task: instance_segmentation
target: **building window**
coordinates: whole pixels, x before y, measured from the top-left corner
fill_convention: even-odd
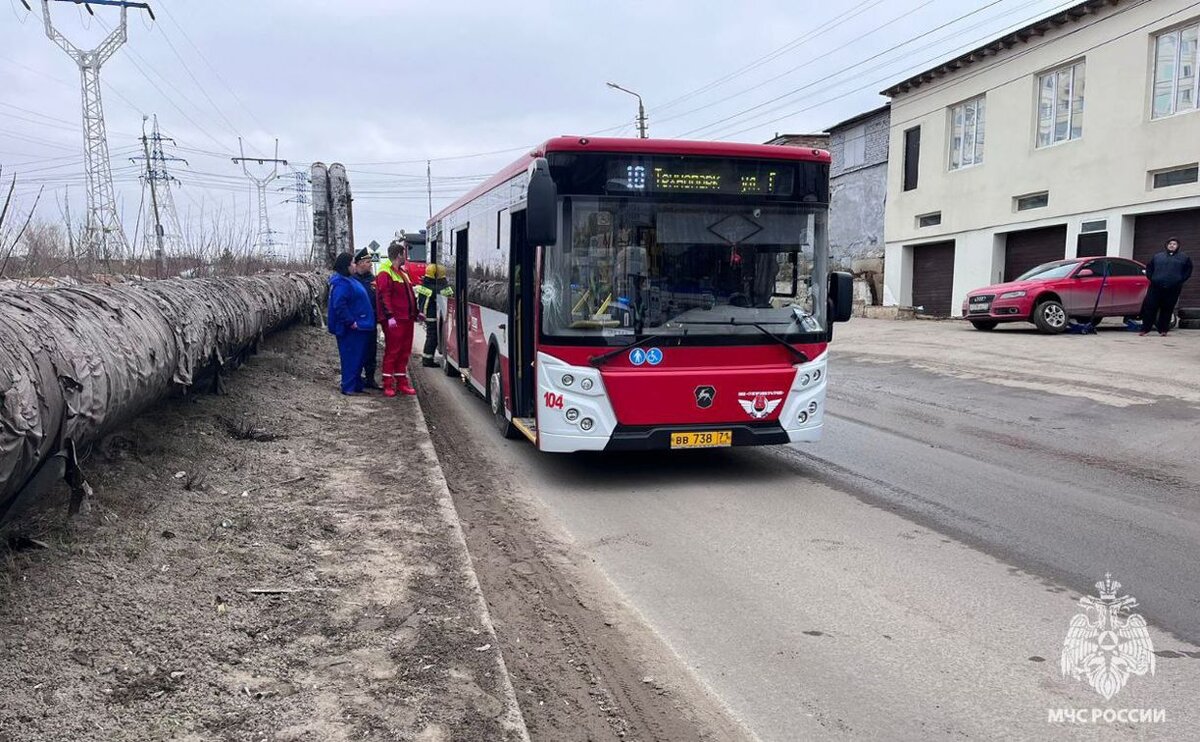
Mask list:
[[[941,212],[929,213],[931,214],[919,215],[917,218],[917,224],[918,228],[937,226],[941,224]]]
[[[1173,186],[1197,183],[1200,178],[1200,166],[1195,165],[1158,172],[1152,174],[1153,182],[1153,188],[1161,188]]]
[[[842,168],[847,169],[863,165],[865,161],[865,150],[866,130],[864,124],[847,129],[843,138],[843,145]]]
[[[951,111],[951,138],[949,164],[950,171],[983,163],[983,155],[985,120],[984,96],[980,96],[953,107]]]
[[[1042,193],[1031,194],[1014,198],[1015,210],[1022,211],[1046,207],[1048,204],[1048,192],[1040,192]]]
[[[904,192],[917,189],[919,168],[920,140],[920,126],[905,130],[904,135],[903,187]]]
[[[1155,40],[1155,64],[1153,88],[1153,118],[1158,118],[1196,109],[1200,93],[1200,77],[1197,73],[1198,55],[1198,37],[1200,33],[1200,24],[1158,35]]]
[[[1082,222],[1080,231],[1083,233],[1090,233],[1107,231],[1107,220],[1095,220]]]
[[[1079,63],[1040,75],[1037,131],[1037,146],[1042,147],[1079,138],[1082,134],[1084,95],[1084,62]]]

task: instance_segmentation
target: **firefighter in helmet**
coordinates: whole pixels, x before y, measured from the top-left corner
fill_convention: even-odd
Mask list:
[[[427,267],[421,285],[414,287],[417,298],[418,310],[424,315],[426,336],[422,356],[422,365],[429,367],[437,366],[433,355],[438,344],[438,324],[437,320],[438,306],[438,297],[452,297],[454,293],[447,280],[445,266],[431,262]]]

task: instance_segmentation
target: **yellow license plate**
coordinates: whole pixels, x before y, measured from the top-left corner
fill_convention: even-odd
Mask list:
[[[732,445],[732,431],[711,431],[707,432],[677,432],[671,434],[671,448],[701,448],[728,447]]]

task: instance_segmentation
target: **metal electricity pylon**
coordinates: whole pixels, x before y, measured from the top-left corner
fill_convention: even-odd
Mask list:
[[[153,224],[153,230],[148,229],[143,232],[146,252],[154,254],[161,278],[165,270],[165,256],[169,253],[180,255],[183,245],[183,234],[175,207],[171,186],[180,184],[179,180],[169,174],[167,162],[188,162],[181,158],[164,155],[163,141],[174,143],[173,139],[161,137],[156,114],[153,119],[153,131],[149,136],[145,132],[145,117],[143,121],[143,135],[139,139],[143,146],[144,156],[131,158],[133,162],[145,161],[146,169],[142,176],[143,184],[150,189]]]
[[[93,257],[98,256],[104,260],[123,255],[128,246],[118,215],[112,177],[101,96],[100,75],[101,66],[127,41],[127,10],[132,7],[146,10],[153,20],[153,13],[147,3],[118,0],[91,0],[83,5],[94,15],[91,5],[103,5],[120,7],[120,24],[94,49],[84,50],[75,46],[54,27],[50,12],[50,0],[42,0],[45,34],[76,62],[81,72],[83,121],[85,140],[85,171],[87,186],[87,212],[84,249]],[[78,4],[82,0],[53,0]]]
[[[232,158],[233,162],[241,164],[244,172],[247,177],[257,189],[258,205],[258,231],[256,237],[255,246],[263,257],[274,258],[274,250],[277,244],[274,238],[274,234],[270,227],[267,197],[267,186],[278,176],[278,166],[281,164],[286,166],[289,162],[278,158],[278,140],[275,141],[275,158],[245,158],[242,140],[239,136],[239,148],[241,156],[236,158]],[[252,175],[246,163],[252,161],[261,165],[272,164],[271,174],[264,178]]]
[[[292,235],[292,258],[316,262],[312,250],[313,243],[310,235],[311,217],[309,212],[311,180],[307,174],[301,171],[292,171],[293,182],[289,185],[283,186],[279,190],[293,194],[282,203],[294,203],[296,207],[295,214],[295,223]]]

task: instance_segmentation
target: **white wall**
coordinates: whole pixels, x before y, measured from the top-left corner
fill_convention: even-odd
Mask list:
[[[890,260],[900,245],[957,238],[954,312],[968,290],[992,281],[997,270],[995,233],[1056,224],[1068,225],[1067,255],[1073,256],[1080,222],[1109,215],[1109,254],[1132,255],[1132,212],[1175,209],[1200,200],[1200,183],[1155,190],[1149,188],[1148,172],[1200,161],[1200,110],[1152,121],[1150,114],[1154,35],[1200,17],[1200,8],[1185,0],[1123,1],[1077,23],[1067,24],[893,98],[885,232],[890,275],[884,280],[901,305],[910,294],[911,273]],[[1035,147],[1038,74],[1081,58],[1086,63],[1082,138],[1039,149]],[[948,171],[949,107],[980,94],[987,96],[983,164],[954,171]],[[922,126],[918,188],[902,191],[904,130]],[[1048,190],[1048,207],[1016,213],[1012,200],[1015,196]],[[916,228],[916,215],[941,211],[943,221],[936,227]],[[1003,240],[998,249],[1003,270]]]

